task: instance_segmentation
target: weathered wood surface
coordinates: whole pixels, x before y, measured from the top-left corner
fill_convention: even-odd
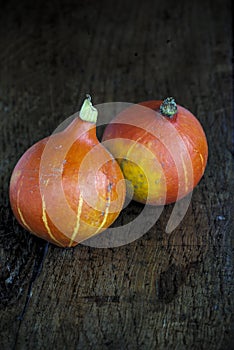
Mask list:
[[[123,1],[54,1],[2,2],[0,13],[0,119],[1,152],[0,163],[0,219],[0,346],[2,350],[17,349],[230,349],[233,344],[231,321],[233,306],[233,273],[231,199],[230,191],[233,187],[231,166],[232,156],[231,133],[232,75],[231,10],[230,1]],[[82,100],[86,92],[91,92],[95,103],[114,101],[134,102],[173,95],[179,102],[197,115],[206,131],[209,144],[209,161],[204,177],[194,192],[191,204],[185,218],[176,230],[169,235],[164,232],[172,206],[166,207],[160,219],[151,230],[140,239],[128,245],[112,249],[96,249],[80,245],[74,249],[63,250],[50,245],[40,275],[37,271],[44,254],[45,243],[29,234],[16,223],[9,206],[8,187],[10,175],[17,160],[30,145],[53,131],[60,122],[79,109]],[[130,221],[140,207],[132,202],[126,214]],[[32,295],[23,318],[19,319],[26,303],[28,290],[31,285]]]

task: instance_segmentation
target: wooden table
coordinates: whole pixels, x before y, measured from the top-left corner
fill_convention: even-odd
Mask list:
[[[1,151],[0,164],[1,215],[0,232],[0,350],[17,349],[169,349],[230,349],[233,344],[231,315],[233,310],[233,281],[231,197],[230,190],[233,186],[231,133],[232,73],[231,2],[218,0],[178,1],[93,1],[61,1],[21,2],[5,1],[0,7],[0,121]],[[209,159],[205,175],[195,190],[187,213],[180,225],[169,235],[164,232],[173,205],[166,206],[159,220],[145,235],[130,244],[116,248],[100,249],[80,245],[73,249],[60,249],[30,235],[14,219],[9,205],[8,186],[11,173],[18,159],[29,146],[49,134],[67,117],[78,110],[87,91],[91,94],[95,104],[114,101],[135,102],[172,96],[197,116],[206,131],[209,145]],[[132,202],[126,215],[130,221],[140,206]]]

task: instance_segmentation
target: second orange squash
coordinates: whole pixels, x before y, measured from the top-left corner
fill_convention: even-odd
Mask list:
[[[116,158],[121,168],[126,179],[132,184],[133,194],[133,199],[139,202],[154,205],[161,205],[175,202],[190,193],[200,180],[204,172],[207,163],[208,151],[206,136],[201,125],[195,116],[188,110],[176,104],[173,98],[168,98],[163,101],[147,101],[130,107],[121,112],[106,128],[103,137],[104,144]]]

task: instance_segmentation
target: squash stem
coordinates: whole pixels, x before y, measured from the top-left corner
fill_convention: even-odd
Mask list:
[[[82,105],[79,115],[82,120],[87,122],[96,123],[97,121],[98,112],[96,108],[92,105],[91,98],[91,96],[87,94],[85,99]]]
[[[174,98],[172,97],[167,97],[162,103],[160,107],[160,111],[162,115],[167,117],[169,118],[173,118],[173,117],[177,112],[177,106]]]

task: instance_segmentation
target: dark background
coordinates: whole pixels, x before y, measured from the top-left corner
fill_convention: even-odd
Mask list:
[[[232,202],[230,192],[233,187],[231,167],[232,155],[231,135],[232,77],[231,2],[226,0],[170,1],[149,0],[141,1],[93,1],[9,1],[1,2],[0,15],[0,260],[0,349],[7,349],[185,349],[230,349],[233,345],[231,319],[233,308],[233,261],[231,235],[233,222],[231,218]],[[11,173],[18,159],[30,145],[51,133],[59,123],[78,110],[87,91],[92,95],[94,104],[118,101],[133,102],[174,96],[179,104],[189,109],[198,117],[206,132],[209,145],[209,161],[204,177],[194,192],[188,212],[179,227],[169,235],[164,232],[173,205],[166,207],[160,219],[151,230],[140,239],[128,245],[113,249],[96,249],[80,245],[73,249],[65,250],[49,245],[48,250],[45,242],[29,234],[17,224],[10,209],[8,195],[8,186]],[[139,211],[139,205],[132,202],[126,214],[129,221]],[[28,303],[27,293],[32,295]],[[20,318],[26,305],[25,314]]]

